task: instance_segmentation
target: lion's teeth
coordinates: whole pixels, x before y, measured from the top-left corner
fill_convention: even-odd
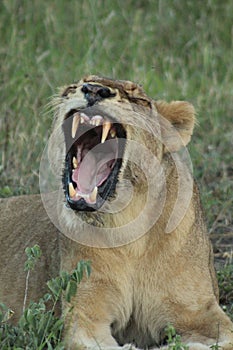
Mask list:
[[[99,126],[102,122],[103,118],[101,116],[97,115],[93,117],[91,121],[91,124],[95,126]]]
[[[104,122],[102,130],[102,134],[101,143],[104,143],[108,135],[109,131],[111,127],[111,123],[107,121],[105,122]]]
[[[80,113],[80,122],[81,124],[85,123],[89,124],[90,122],[90,118],[84,113]]]
[[[72,183],[70,181],[69,186],[69,196],[72,198],[75,196],[76,192],[74,188]]]
[[[76,158],[77,157],[73,157],[72,162],[74,170],[75,169],[78,167],[78,162]]]
[[[72,133],[71,131],[72,135],[72,138],[76,138],[75,137],[78,127],[80,119],[80,116],[77,114],[76,113],[73,117],[72,126]]]
[[[98,126],[101,124],[101,119],[96,119],[95,121],[95,125]]]
[[[96,200],[98,191],[98,187],[96,185],[93,191],[90,195],[89,198],[92,203],[96,203]]]
[[[114,138],[116,137],[116,131],[113,129],[111,129],[110,132],[111,137]]]

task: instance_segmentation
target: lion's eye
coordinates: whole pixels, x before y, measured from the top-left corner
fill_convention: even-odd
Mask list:
[[[66,97],[69,93],[75,93],[77,88],[77,87],[78,86],[75,85],[67,87],[63,93],[62,92],[62,97]]]

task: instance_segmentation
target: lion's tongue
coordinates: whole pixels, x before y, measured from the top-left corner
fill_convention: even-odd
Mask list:
[[[108,162],[114,159],[114,154],[110,152],[111,153],[98,153],[91,151],[89,151],[84,158],[78,167],[74,170],[72,175],[72,179],[77,185],[77,189],[79,194],[91,194],[95,187],[101,185],[108,176],[111,170]]]

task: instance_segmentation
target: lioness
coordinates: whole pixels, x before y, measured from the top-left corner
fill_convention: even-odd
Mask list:
[[[179,101],[171,102],[155,101],[148,97],[138,85],[128,81],[117,81],[89,75],[78,83],[66,86],[54,100],[55,116],[53,130],[48,147],[48,157],[50,164],[50,181],[57,181],[62,176],[62,184],[47,197],[46,176],[46,166],[42,166],[41,177],[43,203],[52,221],[63,234],[58,249],[56,228],[51,225],[36,196],[2,201],[3,231],[1,235],[1,270],[5,273],[1,276],[0,297],[14,309],[22,307],[22,292],[24,288],[24,277],[15,270],[20,259],[18,247],[40,239],[45,250],[46,244],[49,251],[45,252],[46,268],[44,278],[41,266],[38,282],[35,277],[31,289],[32,297],[38,294],[43,283],[59,269],[71,271],[80,259],[87,259],[92,261],[92,272],[90,278],[84,278],[70,304],[63,303],[63,312],[65,316],[65,335],[66,349],[116,347],[131,344],[139,348],[156,348],[168,349],[164,330],[168,324],[172,324],[190,350],[206,350],[217,343],[222,350],[233,350],[233,325],[218,305],[218,289],[213,264],[212,251],[204,222],[196,184],[192,181],[190,165],[185,146],[189,143],[195,123],[195,111],[190,103]],[[19,222],[20,211],[24,212],[23,224]],[[19,288],[20,299],[11,286]],[[39,220],[35,212],[41,213]],[[14,209],[18,215],[14,219]]]

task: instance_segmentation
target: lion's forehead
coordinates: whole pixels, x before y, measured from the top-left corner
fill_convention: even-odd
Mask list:
[[[85,77],[79,82],[83,83],[97,83],[108,87],[117,89],[122,90],[123,88],[123,90],[131,92],[136,91],[139,93],[144,94],[143,90],[141,86],[133,82],[126,80],[116,80],[108,78],[101,77],[93,75],[92,75]]]

